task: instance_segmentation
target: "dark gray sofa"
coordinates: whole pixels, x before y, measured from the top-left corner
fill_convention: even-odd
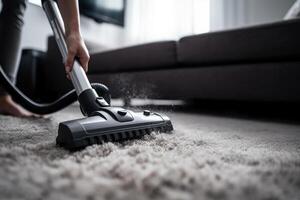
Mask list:
[[[274,23],[223,31],[208,33],[185,37],[177,41],[165,41],[134,46],[120,49],[95,53],[91,53],[91,57],[88,75],[91,81],[104,83],[109,87],[114,98],[127,97],[136,97],[162,99],[190,99],[223,100],[272,101],[300,101],[300,19],[295,19]],[[60,95],[72,87],[65,77],[64,69],[54,40],[51,36],[48,41],[48,50],[45,56],[45,61],[41,71],[43,89],[54,98]]]

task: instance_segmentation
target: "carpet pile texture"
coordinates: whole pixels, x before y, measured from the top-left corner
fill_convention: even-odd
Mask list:
[[[6,116],[0,116],[0,199],[41,199],[45,200],[108,199],[114,200],[129,199],[173,199],[183,200],[196,199],[300,199],[300,126],[288,124],[213,116],[181,112],[167,112],[173,122],[175,130],[173,134],[154,134],[147,136],[140,140],[130,141],[122,143],[109,143],[102,145],[95,145],[78,152],[71,153],[56,146],[55,141],[58,122],[81,117],[79,110],[74,105],[45,119],[23,119]]]

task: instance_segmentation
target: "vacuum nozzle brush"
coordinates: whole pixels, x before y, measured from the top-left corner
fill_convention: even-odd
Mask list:
[[[143,136],[152,132],[169,132],[173,130],[172,124],[170,120],[167,116],[161,114],[155,113],[150,113],[149,111],[139,112],[135,112],[127,110],[120,108],[118,114],[121,118],[127,115],[133,119],[129,121],[121,122],[115,119],[108,113],[103,111],[99,111],[92,116],[86,118],[68,121],[60,123],[59,126],[58,135],[56,140],[57,144],[67,149],[72,150],[80,149],[90,145],[97,144],[101,144],[107,142],[115,142],[127,140],[132,139],[142,138]]]

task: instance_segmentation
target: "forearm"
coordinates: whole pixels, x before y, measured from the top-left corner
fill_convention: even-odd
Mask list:
[[[62,16],[64,22],[65,30],[66,41],[68,49],[68,55],[66,60],[65,61],[65,65],[66,73],[68,74],[72,69],[74,62],[74,58],[77,57],[85,71],[88,71],[89,54],[87,49],[81,36],[80,29],[80,21],[79,16],[78,1],[76,0],[58,0],[58,6],[61,12]]]
[[[58,0],[58,6],[62,14],[63,22],[64,20],[65,32],[66,36],[67,36],[71,34],[80,34],[80,23],[78,5],[78,1],[76,0]]]

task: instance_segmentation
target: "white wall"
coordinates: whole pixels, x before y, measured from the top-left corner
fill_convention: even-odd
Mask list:
[[[45,51],[47,48],[47,37],[52,34],[50,26],[48,22],[45,14],[41,7],[33,4],[29,4],[25,14],[25,22],[22,37],[22,48],[33,48]],[[85,39],[95,42],[108,47],[113,48],[121,46],[122,42],[122,37],[123,32],[122,28],[112,25],[106,24],[100,25],[92,20],[81,16],[81,27],[82,33]]]
[[[217,30],[237,27],[281,20],[284,16],[295,0],[210,0],[210,18],[211,16],[210,26],[211,30]],[[34,48],[42,50],[46,50],[47,45],[46,43],[46,39],[48,35],[52,34],[51,30],[44,13],[40,7],[35,5],[29,4],[25,16],[25,24],[23,32],[22,48]],[[81,21],[82,31],[84,38],[110,48],[120,47],[126,45],[130,45],[131,43],[127,41],[126,36],[127,32],[123,29],[114,25],[104,24],[100,25],[92,20],[82,17]]]
[[[121,47],[125,45],[125,30],[121,27],[115,25],[103,23],[104,24],[100,24],[88,18],[81,16],[81,30],[84,38],[88,40],[96,43],[102,46],[104,46],[110,48],[114,48]]]
[[[82,33],[85,39],[106,47],[109,48],[116,48],[141,43],[154,41],[178,39],[183,36],[205,32],[209,31],[209,0],[166,0],[162,3],[161,0],[143,0],[128,0],[126,16],[126,29],[114,25],[106,24],[100,24],[90,19],[81,16],[81,27]],[[23,35],[23,40],[22,47],[27,48],[35,48],[43,50],[46,50],[46,39],[48,35],[52,34],[45,15],[40,7],[35,5],[29,4],[25,17],[25,25]]]
[[[21,43],[22,48],[32,48],[42,50],[46,51],[46,45],[47,47],[46,41],[47,37],[52,34],[52,32],[50,26],[44,13],[41,7],[34,5],[30,4],[29,3],[25,14],[24,25],[22,36],[22,45]]]
[[[247,1],[248,9],[248,16],[247,23],[252,24],[264,22],[270,22],[283,19],[286,14],[295,1],[296,0],[249,0]]]
[[[210,9],[211,17],[211,30],[219,30],[244,26],[251,25],[266,23],[271,22],[282,20],[289,9],[296,0],[211,0],[211,5]]]

